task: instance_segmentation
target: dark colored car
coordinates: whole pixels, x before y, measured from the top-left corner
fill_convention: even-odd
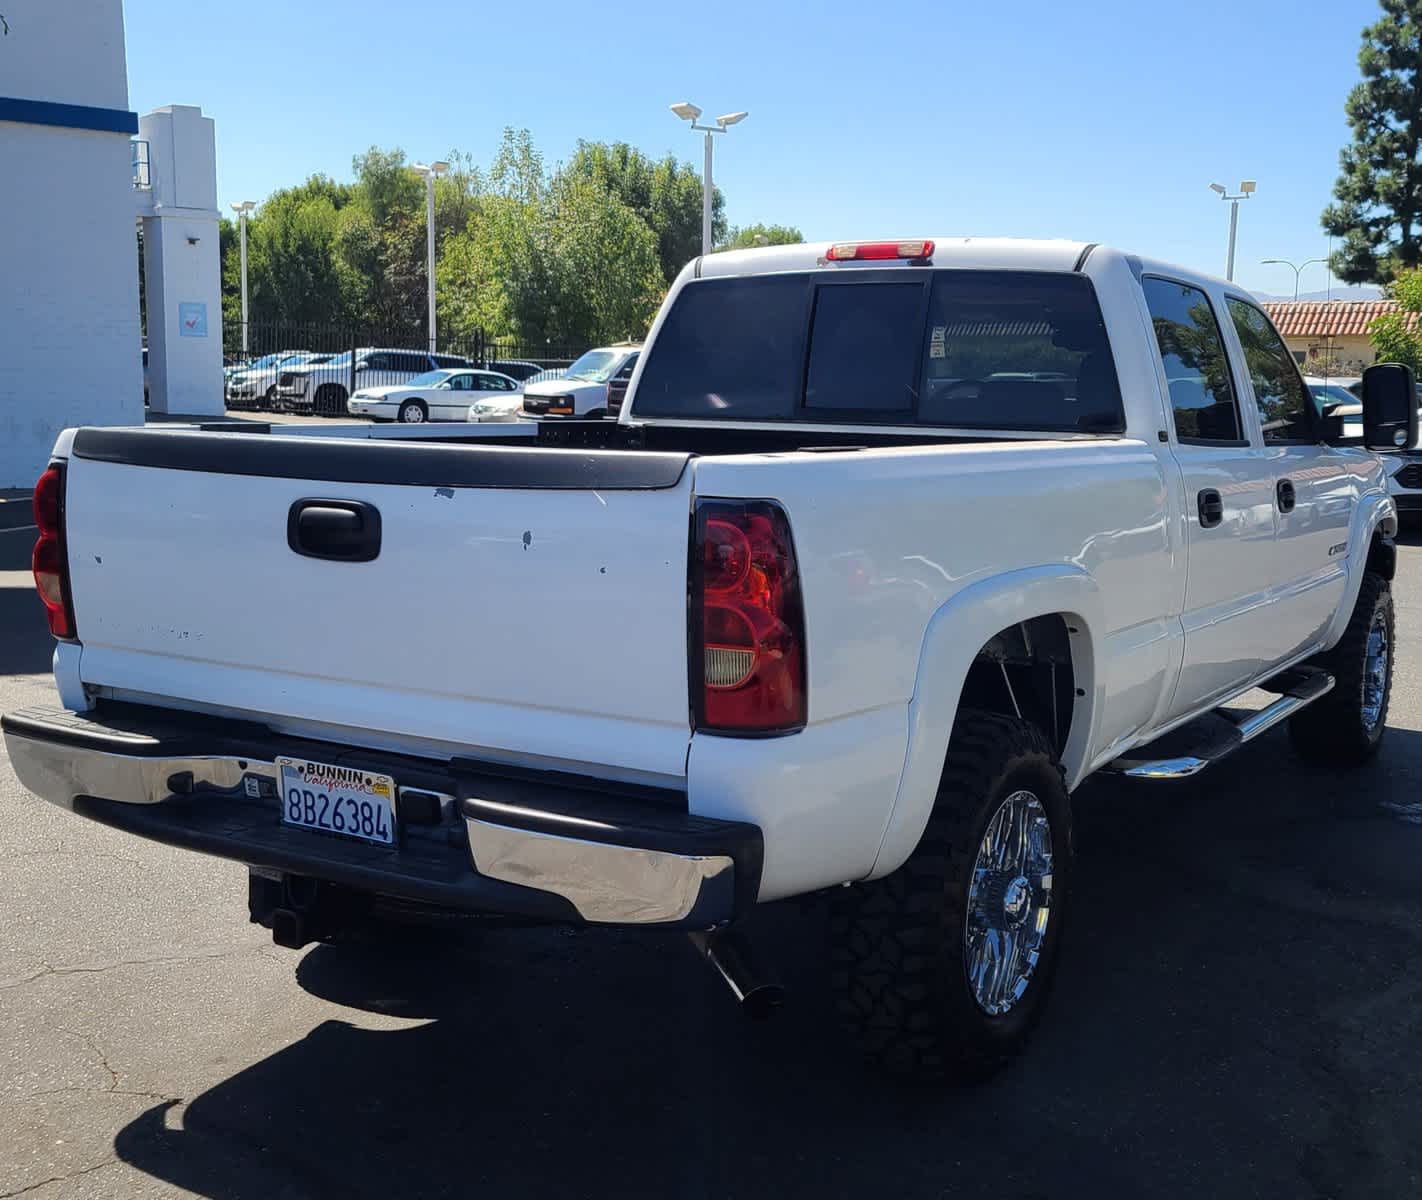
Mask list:
[[[497,360],[487,363],[487,369],[503,374],[522,382],[543,370],[543,365],[533,362],[522,360]]]
[[[618,417],[627,392],[631,374],[624,378],[620,374],[609,381],[607,388],[606,409],[608,417],[615,419]]]
[[[606,411],[608,417],[615,419],[619,416],[638,357],[635,355],[607,382]]]

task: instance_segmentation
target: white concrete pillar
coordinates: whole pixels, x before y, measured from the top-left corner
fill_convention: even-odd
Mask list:
[[[216,190],[214,122],[194,106],[172,105],[141,116],[138,136],[148,142],[151,179],[151,207],[142,214],[149,368],[149,400],[152,411],[196,415],[223,414],[222,327],[219,221]]]
[[[60,431],[70,426],[136,424],[144,420],[130,143],[138,121],[128,108],[121,0],[0,0],[0,10],[10,20],[10,35],[0,37],[0,488],[34,486]]]

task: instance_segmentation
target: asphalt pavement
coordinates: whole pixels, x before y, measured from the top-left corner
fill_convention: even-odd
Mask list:
[[[1402,548],[1396,590],[1400,647],[1387,742],[1374,766],[1342,774],[1303,768],[1278,730],[1190,783],[1089,783],[1077,793],[1078,886],[1056,995],[1027,1056],[985,1087],[964,1091],[902,1087],[859,1067],[839,1035],[826,998],[823,912],[815,902],[771,906],[755,920],[757,948],[790,989],[786,1008],[771,1022],[749,1024],[682,938],[640,934],[503,929],[383,948],[278,949],[246,918],[243,868],[134,839],[68,815],[22,792],[0,748],[0,1199],[382,1197],[1062,1197],[1417,1197],[1422,1191],[1422,658],[1422,537]],[[0,711],[51,698],[48,639],[27,570],[32,533],[23,504],[0,504],[0,607]]]

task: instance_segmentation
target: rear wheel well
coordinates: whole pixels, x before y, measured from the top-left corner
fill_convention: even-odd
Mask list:
[[[1000,631],[980,649],[969,669],[959,701],[959,709],[970,708],[1026,719],[1038,727],[1051,741],[1059,757],[1063,751],[1070,732],[1076,697],[1076,684],[1069,638],[1074,630],[1062,614],[1053,614],[1034,618]]]

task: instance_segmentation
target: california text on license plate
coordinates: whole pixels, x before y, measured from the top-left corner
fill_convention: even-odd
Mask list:
[[[280,770],[282,795],[281,816],[284,823],[387,845],[394,843],[394,780],[389,776],[356,769],[282,756],[276,760]]]

